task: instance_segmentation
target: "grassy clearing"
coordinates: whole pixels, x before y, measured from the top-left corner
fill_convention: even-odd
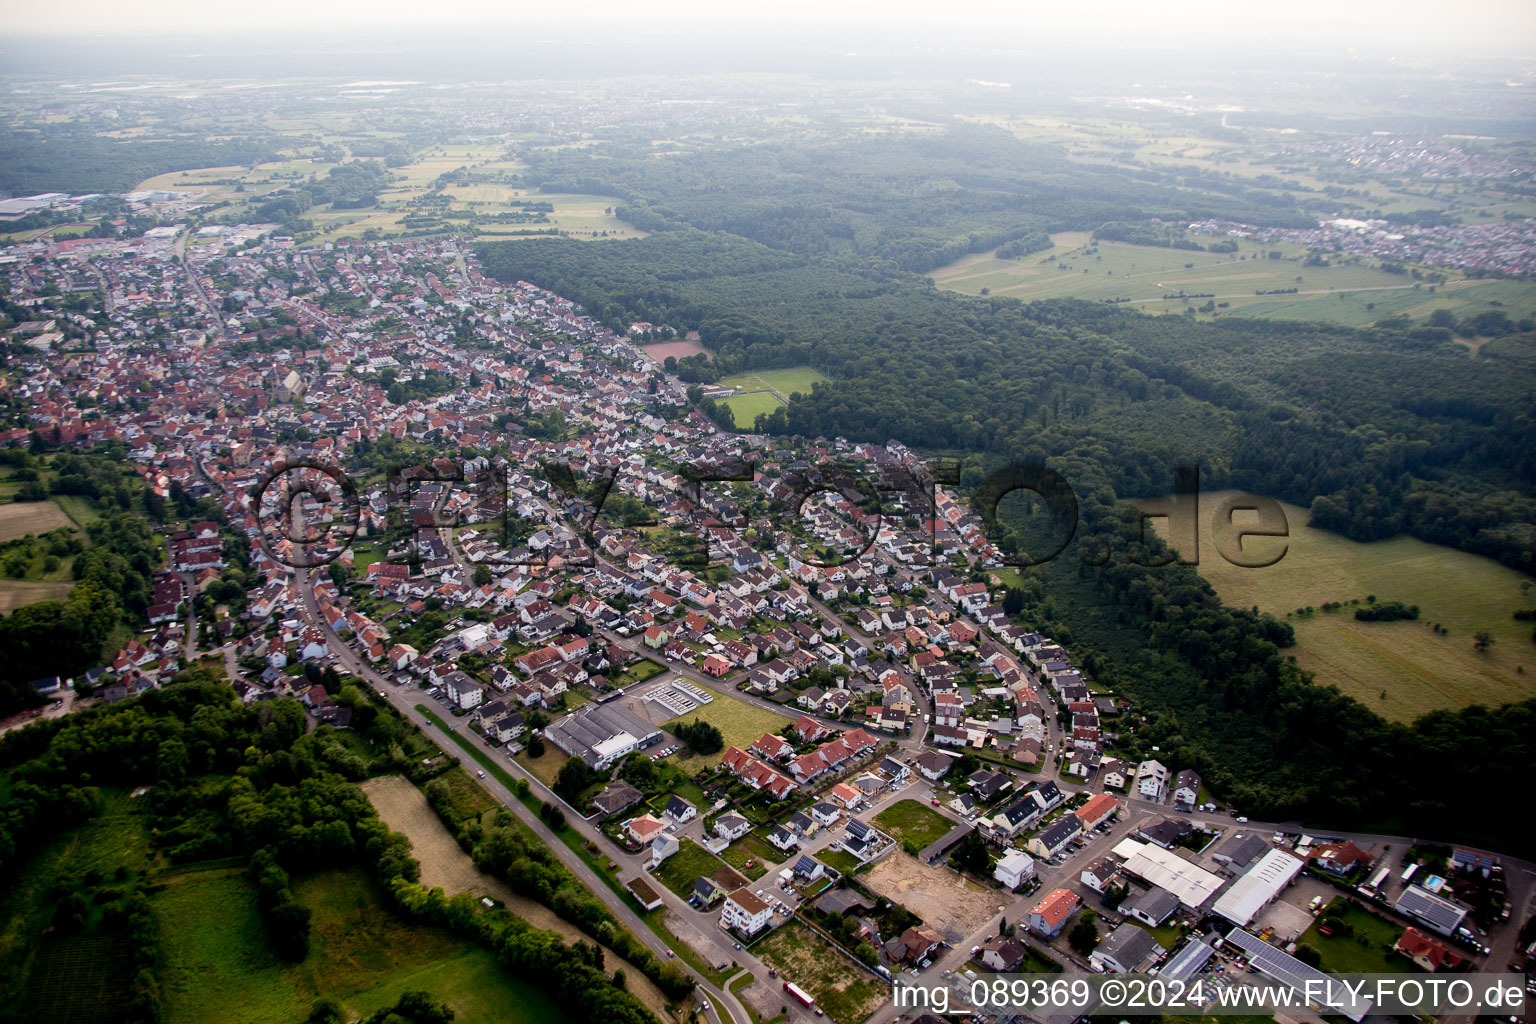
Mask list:
[[[794,921],[780,928],[754,947],[752,953],[778,970],[783,977],[804,989],[835,1024],[856,1024],[868,1017],[887,996],[888,988],[863,970],[800,922]]]
[[[147,828],[144,817],[130,813],[132,805],[121,791],[104,790],[104,813],[47,844],[9,873],[5,887],[0,888],[0,1007],[7,1007],[30,983],[29,960],[54,912],[55,902],[48,891],[59,878],[82,876],[92,870],[109,879],[120,867],[132,875],[141,875],[152,867],[147,845]]]
[[[1536,603],[1520,589],[1524,576],[1490,559],[1404,537],[1363,544],[1307,525],[1307,510],[1283,504],[1291,529],[1286,554],[1276,565],[1258,570],[1233,566],[1218,554],[1210,531],[1211,517],[1221,499],[1236,492],[1201,494],[1201,570],[1228,605],[1259,608],[1283,618],[1299,608],[1375,596],[1380,600],[1419,605],[1420,621],[1358,622],[1351,607],[1289,619],[1296,631],[1298,664],[1389,718],[1405,722],[1431,710],[1481,703],[1493,705],[1526,699],[1536,693],[1536,649],[1532,645],[1530,624],[1513,620],[1513,611]],[[1262,554],[1277,549],[1280,539],[1252,538],[1246,549]],[[1473,634],[1485,629],[1496,639],[1492,648],[1482,653],[1473,648]],[[1437,635],[1430,626],[1437,622],[1449,629],[1449,635]],[[1167,520],[1153,520],[1162,529]]]
[[[688,839],[682,838],[678,852],[665,860],[653,873],[653,877],[677,895],[686,899],[692,894],[695,884],[700,877],[713,875],[725,866],[725,862]]]
[[[356,871],[332,871],[298,882],[295,896],[313,912],[312,948],[304,964],[285,965],[270,952],[251,888],[239,872],[202,872],[174,878],[154,900],[161,918],[167,963],[163,985],[169,1022],[285,1022],[303,1019],[315,998],[329,998],[341,1003],[348,1017],[364,1016],[392,1003],[407,989],[424,989],[453,1008],[460,1018],[537,1022],[562,1019],[558,1007],[537,990],[504,974],[491,954],[439,929],[403,922],[382,909],[367,877]]]
[[[665,666],[647,657],[633,664],[617,675],[610,678],[610,683],[617,688],[624,687],[649,680],[666,672]]]
[[[1536,310],[1536,291],[1521,282],[1485,282],[1457,278],[1435,289],[1367,265],[1302,266],[1303,250],[1296,245],[1238,240],[1239,252],[1226,255],[1103,241],[1095,247],[1087,233],[1054,234],[1055,248],[1016,260],[996,258],[992,253],[971,254],[930,274],[940,287],[972,295],[1006,296],[1028,300],[1069,297],[1091,300],[1129,300],[1127,304],[1149,313],[1180,312],[1187,306],[1201,307],[1211,295],[1216,303],[1228,303],[1213,314],[1316,320],[1361,327],[1398,312],[1422,318],[1435,308],[1447,308],[1461,317],[1501,306],[1514,316]],[[1259,295],[1255,292],[1297,288],[1295,294]],[[1268,259],[1271,250],[1283,253],[1282,259]],[[1181,293],[1201,298],[1168,298]]]
[[[51,501],[57,504],[75,525],[82,527],[90,525],[98,520],[100,516],[92,501],[84,496],[76,495],[53,495]]]
[[[47,600],[63,600],[68,594],[74,584],[70,582],[42,582],[7,579],[0,579],[0,615],[8,614],[17,608]]]
[[[954,827],[954,823],[930,807],[910,798],[890,806],[875,816],[874,823],[898,841],[910,840],[920,849],[941,838]]]
[[[713,702],[693,711],[663,723],[662,728],[670,731],[683,722],[702,719],[717,727],[721,731],[725,747],[736,746],[744,749],[762,737],[763,733],[776,733],[792,719],[758,707],[718,691],[714,691],[715,698]],[[690,769],[696,770],[699,765],[713,767],[723,756],[723,751],[710,755],[689,755],[687,759]]]

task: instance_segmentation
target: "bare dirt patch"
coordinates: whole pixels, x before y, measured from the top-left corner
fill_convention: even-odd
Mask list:
[[[949,869],[925,864],[902,851],[897,851],[876,865],[862,880],[873,891],[905,906],[942,934],[947,941],[955,942],[972,933],[996,913],[1001,898],[999,894],[980,888]]]
[[[502,901],[508,910],[533,926],[559,934],[565,941],[590,941],[582,932],[541,904],[513,892],[503,881],[480,872],[432,810],[420,790],[401,775],[372,778],[359,785],[389,829],[405,834],[411,841],[412,853],[421,864],[421,883],[428,887],[442,886],[449,896],[465,891]],[[651,981],[632,966],[626,970],[627,988],[663,1020],[674,1019],[667,1009],[667,1000]],[[605,968],[611,971],[626,961],[604,946]]]
[[[696,355],[703,355],[712,362],[712,354],[697,342],[685,340],[674,341],[657,343],[641,346],[642,352],[657,363],[662,363],[669,356],[679,360]]]
[[[73,527],[74,523],[57,504],[51,501],[11,502],[0,506],[0,542],[16,539],[29,534],[41,534],[60,527]]]

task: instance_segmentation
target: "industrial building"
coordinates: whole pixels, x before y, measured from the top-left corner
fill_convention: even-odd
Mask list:
[[[1122,871],[1173,894],[1182,905],[1192,910],[1200,907],[1224,884],[1222,878],[1169,851],[1128,837],[1115,846],[1112,852],[1124,860]]]
[[[1218,898],[1211,908],[1213,912],[1241,927],[1246,926],[1256,914],[1287,887],[1304,866],[1304,862],[1284,849],[1272,848]]]
[[[546,738],[565,753],[579,757],[595,770],[605,770],[631,752],[651,746],[662,740],[663,732],[633,713],[616,704],[590,704],[548,726],[544,732]]]

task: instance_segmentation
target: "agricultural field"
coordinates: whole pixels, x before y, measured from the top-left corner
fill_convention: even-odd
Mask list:
[[[722,860],[696,844],[691,839],[681,838],[678,852],[666,859],[653,873],[653,878],[685,900],[692,894],[696,881],[703,876],[712,876],[726,865]]]
[[[916,800],[909,799],[900,801],[877,814],[873,820],[876,826],[900,842],[911,841],[920,849],[941,838],[954,827],[954,823],[935,810]]]
[[[404,990],[425,989],[465,1019],[495,1019],[531,1023],[562,1020],[558,1007],[539,991],[499,970],[492,954],[439,929],[403,922],[382,909],[367,877],[357,871],[331,871],[297,882],[294,895],[314,913],[310,953],[303,964],[284,965],[270,950],[251,887],[240,869],[187,872],[165,879],[165,888],[154,896],[167,964],[161,985],[168,1023],[289,1022],[303,1019],[316,998],[329,998],[341,1004],[348,1017],[364,1016],[395,1001]]]
[[[49,501],[0,503],[0,542],[16,539],[29,534],[41,534],[60,527],[71,527],[76,524],[57,503]]]
[[[1500,307],[1515,317],[1536,311],[1536,290],[1521,282],[1455,278],[1435,288],[1367,265],[1302,266],[1305,250],[1290,243],[1258,243],[1239,238],[1237,253],[1219,254],[1093,240],[1086,231],[1053,234],[1054,248],[1017,259],[1000,259],[991,253],[971,254],[929,275],[940,287],[972,295],[1008,296],[1021,299],[1074,298],[1093,300],[1129,300],[1125,303],[1146,313],[1178,312],[1214,301],[1219,307],[1202,318],[1236,315],[1316,320],[1363,327],[1387,316],[1405,313],[1421,320],[1437,308],[1449,309],[1460,318]],[[1259,295],[1254,292],[1293,288],[1293,294]],[[1274,250],[1283,254],[1281,259],[1267,258]],[[1195,298],[1169,298],[1180,293]]]
[[[831,946],[828,942],[799,921],[793,921],[781,927],[753,947],[753,953],[778,971],[781,976],[804,989],[835,1024],[857,1024],[869,1016],[888,995],[888,987]]]
[[[662,728],[670,732],[682,722],[701,718],[720,730],[726,747],[735,746],[745,749],[767,733],[776,733],[793,719],[786,717],[745,702],[720,691],[712,691],[715,697],[714,701],[685,715],[671,719],[662,724]],[[690,765],[696,771],[698,765],[713,767],[723,756],[723,750],[711,755],[689,755]],[[691,764],[695,759],[699,765]]]
[[[1536,592],[1524,590],[1525,576],[1492,560],[1404,536],[1363,544],[1307,525],[1307,510],[1283,503],[1290,530],[1289,538],[1252,538],[1247,549],[1262,554],[1287,544],[1285,556],[1273,566],[1251,570],[1231,565],[1217,553],[1210,529],[1212,512],[1230,492],[1201,493],[1200,571],[1216,588],[1224,602],[1235,607],[1256,607],[1291,622],[1297,637],[1294,652],[1302,668],[1315,673],[1319,682],[1336,686],[1389,719],[1407,721],[1429,711],[1482,703],[1492,706],[1536,696],[1536,648],[1531,639],[1531,623],[1513,620],[1515,610],[1536,605]],[[1421,607],[1418,621],[1360,622],[1348,602],[1369,597]],[[1486,652],[1473,649],[1473,635],[1486,629],[1496,641]],[[1297,609],[1345,601],[1339,610],[1297,616]],[[1436,622],[1450,632],[1438,635],[1431,626]],[[1167,520],[1157,519],[1152,522],[1162,531]]]
[[[379,193],[377,206],[340,210],[321,205],[303,215],[314,222],[322,237],[357,237],[370,230],[390,234],[407,230],[402,218],[425,209],[411,203],[427,195],[439,175],[463,169],[482,180],[446,186],[441,193],[450,201],[439,213],[492,215],[522,213],[527,203],[550,204],[555,209],[543,220],[479,224],[479,238],[490,238],[532,234],[553,230],[580,238],[627,238],[645,234],[617,218],[611,211],[622,201],[612,197],[542,193],[520,187],[522,163],[505,159],[502,147],[484,144],[432,147],[407,165],[389,170],[396,181]],[[318,146],[289,151],[284,160],[248,167],[217,167],[162,174],[139,183],[138,187],[206,195],[209,200],[223,200],[253,209],[273,190],[301,184],[312,175],[323,176],[337,165],[324,159]]]
[[[75,584],[69,581],[49,582],[29,581],[10,579],[0,579],[0,614],[8,614],[17,608],[47,600],[63,600]]]

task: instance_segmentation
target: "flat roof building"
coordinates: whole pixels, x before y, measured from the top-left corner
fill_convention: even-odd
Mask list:
[[[1213,903],[1212,911],[1239,926],[1246,926],[1258,912],[1287,887],[1304,866],[1304,861],[1281,849],[1272,848]]]
[[[565,753],[580,757],[591,767],[598,770],[606,769],[631,752],[648,747],[660,741],[663,734],[659,729],[617,704],[590,704],[548,726],[544,732],[546,738]]]
[[[1409,885],[1395,903],[1394,909],[1406,916],[1417,920],[1430,929],[1444,936],[1452,936],[1468,912],[1466,909],[1432,893],[1418,885]]]
[[[1127,838],[1114,847],[1113,853],[1124,860],[1122,871],[1170,892],[1188,909],[1198,909],[1222,886],[1223,879],[1168,850]]]

